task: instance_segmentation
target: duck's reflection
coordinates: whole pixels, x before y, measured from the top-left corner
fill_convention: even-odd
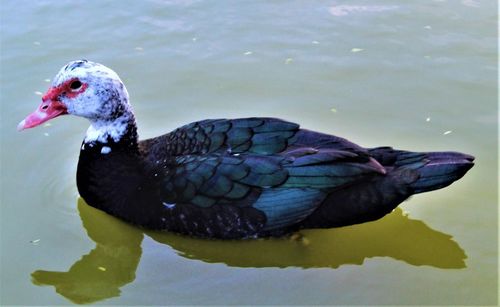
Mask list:
[[[96,243],[96,247],[86,255],[72,265],[67,272],[59,272],[38,270],[32,273],[33,284],[42,285],[53,285],[58,293],[76,303],[90,303],[120,295],[120,287],[131,282],[135,279],[135,274],[141,255],[141,243],[144,235],[140,230],[87,205],[80,197],[78,203],[78,208],[81,219],[89,237]]]
[[[83,224],[90,238],[96,242],[96,248],[73,264],[67,272],[35,271],[32,275],[34,283],[38,285],[53,285],[58,293],[76,303],[89,303],[120,295],[120,287],[133,281],[141,255],[141,244],[144,234],[163,244],[167,244],[176,250],[180,256],[212,263],[224,263],[230,266],[241,267],[269,267],[336,268],[345,264],[362,264],[366,258],[379,257],[390,257],[414,265],[425,265],[439,268],[454,269],[465,268],[466,255],[457,243],[448,235],[432,229],[422,222],[408,218],[399,208],[379,221],[353,226],[324,230],[311,230],[303,231],[304,238],[300,240],[293,240],[282,238],[236,241],[203,240],[167,233],[144,231],[120,221],[100,211],[89,206],[80,197],[78,207]]]

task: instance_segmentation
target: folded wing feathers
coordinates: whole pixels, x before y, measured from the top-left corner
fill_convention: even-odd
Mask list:
[[[264,230],[269,230],[278,229],[298,222],[304,219],[314,211],[323,200],[326,194],[320,190],[314,189],[294,188],[290,189],[276,188],[263,190],[264,191],[253,206],[257,209],[263,211],[266,215],[267,219]]]
[[[177,167],[175,176],[170,176],[165,186],[175,190],[173,194],[196,205],[203,206],[211,206],[219,201],[229,200],[237,205],[238,201],[244,202],[251,190],[254,196],[256,191],[281,188],[290,189],[296,192],[289,194],[281,190],[279,196],[284,199],[286,195],[313,195],[313,191],[303,194],[297,192],[301,189],[332,189],[375,174],[385,174],[385,169],[364,151],[356,149],[350,152],[351,144],[339,138],[329,144],[340,147],[340,149],[327,147],[318,148],[314,146],[314,137],[326,145],[327,137],[306,131],[297,137],[299,126],[293,123],[270,118],[249,118],[232,120],[207,120],[186,126],[175,131],[175,140],[195,151],[192,155],[182,153],[182,148],[176,148],[182,154],[177,157]],[[408,162],[417,157],[409,156],[399,158]],[[273,196],[269,195],[265,198],[271,200]],[[311,145],[306,147],[302,143],[306,143]]]
[[[291,140],[299,129],[299,125],[273,118],[244,118],[242,119],[227,120],[223,119],[208,120],[192,123],[177,129],[161,138],[165,138],[165,141],[157,140],[160,144],[166,144],[165,149],[173,156],[192,154],[203,154],[220,151],[229,151],[233,153],[243,153],[247,152],[259,154],[269,155],[278,153],[286,149]]]
[[[320,164],[320,163],[324,164],[329,162],[345,160],[349,158],[355,158],[360,157],[356,154],[351,152],[339,150],[322,150],[306,155],[304,155],[294,159],[292,165],[297,167],[301,166],[310,165]]]
[[[278,156],[235,156],[224,153],[215,153],[208,156],[192,156],[188,158],[184,156],[178,160],[178,164],[175,176],[169,178],[165,185],[166,189],[173,189],[180,201],[188,201],[196,205],[208,207],[220,201],[232,200],[236,206],[240,200],[247,205],[247,203],[244,198],[249,194],[251,190],[280,185],[287,179],[288,173],[280,164],[283,158]],[[173,180],[173,185],[169,183]]]

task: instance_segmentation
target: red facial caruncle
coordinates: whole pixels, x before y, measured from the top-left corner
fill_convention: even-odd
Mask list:
[[[34,112],[27,116],[24,120],[20,122],[17,128],[20,131],[29,128],[35,127],[51,119],[68,113],[66,106],[61,102],[61,98],[67,98],[71,99],[76,97],[80,94],[85,91],[89,84],[83,83],[76,78],[72,78],[55,87],[51,87],[42,98],[42,102],[38,108]]]

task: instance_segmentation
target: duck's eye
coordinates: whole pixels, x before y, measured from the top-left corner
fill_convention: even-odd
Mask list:
[[[82,85],[82,83],[80,81],[76,80],[77,81],[73,81],[70,85],[70,87],[72,90],[76,90],[79,89]]]

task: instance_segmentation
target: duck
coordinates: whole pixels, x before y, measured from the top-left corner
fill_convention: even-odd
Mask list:
[[[86,60],[75,60],[63,66],[52,81],[38,108],[19,123],[18,130],[33,128],[62,115],[74,115],[88,119],[90,124],[80,148],[76,178],[79,195],[91,206],[125,221],[147,229],[173,232],[197,237],[220,239],[240,239],[287,235],[302,229],[340,227],[377,220],[389,213],[412,195],[444,188],[465,175],[473,166],[474,157],[460,152],[414,152],[388,147],[364,148],[344,138],[301,128],[298,124],[276,118],[260,117],[229,119],[209,119],[190,123],[158,137],[139,140],[136,121],[126,87],[115,71],[101,64]]]

